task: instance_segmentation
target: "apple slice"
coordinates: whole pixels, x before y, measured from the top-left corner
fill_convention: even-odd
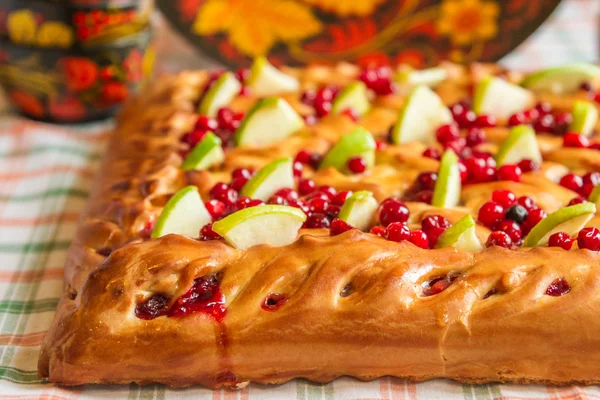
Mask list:
[[[598,185],[596,185],[591,192],[588,198],[589,201],[595,204],[597,205],[595,206],[600,206],[600,184]]]
[[[581,100],[578,100],[574,102],[573,112],[572,110],[573,120],[569,127],[569,131],[578,133],[587,137],[592,134],[596,126],[598,119],[598,111],[594,104],[590,102]]]
[[[543,246],[547,244],[550,236],[555,233],[560,232],[565,232],[571,236],[575,236],[595,214],[596,210],[595,204],[590,202],[586,202],[562,208],[550,214],[536,225],[532,229],[523,241],[523,247],[528,247]]]
[[[536,138],[535,132],[529,125],[520,125],[512,128],[508,136],[500,146],[495,156],[495,160],[499,166],[507,164],[516,164],[525,159],[529,159],[534,161],[539,164],[542,162],[542,158]]]
[[[241,89],[241,85],[233,73],[230,72],[226,72],[222,74],[208,90],[205,94],[200,104],[198,112],[202,115],[205,115],[211,117],[215,117],[219,109],[229,104],[239,93]]]
[[[368,98],[366,85],[361,81],[355,81],[350,84],[336,96],[332,105],[332,112],[335,114],[339,114],[343,112],[347,109],[352,109],[360,116],[364,115],[370,108],[370,103]]]
[[[295,187],[295,182],[293,172],[293,162],[292,158],[281,158],[266,165],[257,172],[242,188],[240,195],[249,197],[255,199],[266,201],[279,190],[285,188],[291,188]]]
[[[487,76],[480,81],[476,86],[473,98],[473,111],[478,115],[487,114],[506,121],[511,115],[525,110],[531,107],[535,101],[533,94],[527,90],[494,76]]]
[[[443,103],[441,99],[436,93],[426,86],[417,86],[410,93],[400,113],[392,132],[392,143],[399,144],[418,141],[428,144],[435,143],[436,139],[435,132],[440,126],[451,123],[453,119],[451,112]]]
[[[187,186],[174,194],[167,203],[158,218],[154,227],[151,237],[156,238],[169,234],[176,234],[194,237],[198,237],[201,228],[212,221],[212,217],[207,210],[200,196],[196,186]]]
[[[370,169],[374,164],[376,143],[371,133],[360,126],[341,138],[326,154],[323,159],[319,168],[322,169],[332,167],[342,172],[348,172],[347,164],[349,159],[356,157],[362,157]]]
[[[261,244],[267,244],[275,246],[284,246],[294,242],[298,236],[298,232],[307,217],[303,211],[294,207],[278,205],[261,205],[240,210],[214,223],[211,228],[226,240],[225,241],[237,249],[242,250]]]
[[[461,192],[461,180],[459,166],[458,167],[459,160],[458,156],[451,150],[446,150],[441,158],[437,181],[435,185],[432,200],[432,205],[438,207],[447,208],[456,207],[459,203]]]
[[[446,230],[438,239],[436,246],[436,248],[451,247],[470,252],[476,252],[481,250],[484,248],[476,235],[476,223],[469,213],[462,218]]]
[[[300,130],[305,124],[301,116],[292,108],[288,102],[281,98],[270,97],[259,100],[245,116],[235,134],[234,139],[236,145],[241,146],[248,145],[261,146],[280,141]]]
[[[420,70],[416,70],[409,67],[407,68],[403,68],[397,71],[394,78],[396,82],[408,87],[413,87],[421,85],[431,87],[435,87],[448,78],[448,74],[447,70],[441,67],[436,67]]]
[[[181,167],[184,171],[191,170],[203,170],[222,163],[224,161],[225,157],[222,147],[221,139],[211,132],[208,132],[204,137],[193,149],[186,157]]]
[[[300,83],[296,78],[282,72],[276,68],[264,57],[259,57],[254,60],[250,71],[251,75],[247,85],[252,89],[254,95],[259,97],[270,96],[285,93],[295,92],[299,90]]]
[[[368,191],[359,191],[352,194],[344,203],[339,213],[338,218],[346,222],[352,226],[362,231],[366,231],[373,225],[372,222],[375,214],[379,205],[372,192]]]
[[[600,68],[592,64],[580,63],[576,63],[567,65],[545,69],[531,74],[524,79],[521,83],[522,86],[537,92],[549,92],[557,94],[569,93],[577,91],[580,87],[582,83],[600,78]]]

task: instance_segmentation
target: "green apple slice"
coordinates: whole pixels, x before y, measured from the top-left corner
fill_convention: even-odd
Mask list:
[[[462,218],[446,230],[438,239],[436,246],[436,248],[451,247],[470,252],[476,252],[482,250],[483,246],[476,235],[476,223],[469,213]]]
[[[451,150],[446,150],[441,159],[440,164],[437,181],[435,185],[432,200],[432,205],[437,207],[446,208],[456,207],[459,203],[461,192],[461,180],[459,166],[458,167],[459,160],[458,156]]]
[[[285,188],[291,188],[295,187],[295,182],[293,174],[293,162],[292,158],[281,158],[266,165],[257,172],[242,188],[240,195],[249,197],[255,199],[266,201],[279,190]]]
[[[600,68],[592,64],[580,63],[575,63],[559,67],[555,67],[542,70],[529,75],[521,83],[522,86],[537,92],[549,92],[557,94],[569,93],[577,91],[583,82],[594,80],[600,78]]]
[[[392,132],[392,140],[394,144],[399,144],[418,141],[428,144],[435,143],[436,139],[435,132],[440,126],[451,123],[453,119],[451,112],[444,104],[441,99],[436,93],[426,86],[421,85],[414,88],[410,93],[400,113]]]
[[[447,70],[441,67],[434,67],[429,69],[415,70],[411,68],[404,68],[397,71],[395,75],[395,81],[409,87],[413,87],[421,85],[431,87],[435,87],[448,78],[448,74]]]
[[[550,214],[536,225],[532,229],[525,238],[523,243],[523,247],[528,247],[543,246],[547,244],[550,236],[555,233],[560,232],[565,232],[571,236],[576,235],[594,215],[596,211],[596,207],[594,203],[588,202],[578,204],[562,208]]]
[[[212,217],[207,210],[200,196],[196,186],[187,186],[174,194],[167,203],[158,218],[152,233],[151,238],[157,238],[169,234],[176,234],[194,237],[198,236],[201,228],[212,221]]]
[[[226,240],[225,241],[237,249],[242,250],[261,244],[267,244],[275,246],[284,246],[294,242],[297,238],[298,232],[307,217],[303,211],[294,207],[278,205],[263,205],[242,209],[214,223],[211,228]]]
[[[208,132],[205,136],[193,149],[186,157],[181,167],[184,171],[191,170],[203,170],[222,163],[224,161],[225,157],[222,147],[221,139],[211,132]]]
[[[241,85],[233,73],[229,72],[226,72],[221,75],[205,94],[201,103],[198,111],[201,115],[205,115],[211,117],[215,117],[219,109],[227,105],[237,96],[241,89]]]
[[[305,124],[301,116],[292,108],[288,102],[281,98],[270,97],[259,100],[245,116],[235,134],[234,139],[236,145],[241,146],[247,145],[260,146],[270,144],[284,139],[300,130]]]
[[[361,81],[355,81],[350,84],[336,96],[332,106],[332,113],[339,114],[343,112],[347,109],[352,109],[360,116],[364,115],[370,108],[370,103],[368,98],[366,85]]]
[[[473,111],[478,115],[486,114],[505,120],[515,113],[523,111],[531,107],[535,100],[533,94],[529,91],[495,76],[487,76],[480,81],[476,86],[473,98]]]
[[[598,121],[598,112],[595,106],[591,102],[580,100],[575,101],[572,113],[573,119],[569,127],[569,131],[578,133],[585,136],[590,136],[592,133]]]
[[[361,157],[365,160],[367,167],[371,168],[374,164],[376,143],[371,133],[361,127],[359,127],[341,138],[326,154],[321,162],[320,169],[332,167],[342,172],[348,172],[347,164],[349,159],[356,157]]]
[[[588,198],[589,201],[595,204],[597,205],[595,206],[600,206],[600,184],[598,185],[596,185],[591,192]]]
[[[339,213],[338,218],[346,222],[352,226],[362,231],[368,230],[372,225],[373,219],[379,205],[372,192],[368,191],[359,191],[352,194],[344,203]]]
[[[270,96],[285,93],[296,92],[299,88],[299,82],[296,78],[286,74],[276,68],[264,57],[259,57],[254,60],[250,71],[251,75],[249,80],[248,85],[252,90],[254,95],[259,97]]]
[[[536,138],[535,132],[529,125],[520,125],[511,129],[511,130],[508,136],[500,146],[495,156],[495,160],[499,166],[507,164],[516,164],[525,159],[529,159],[534,161],[539,164],[542,162],[542,158]]]

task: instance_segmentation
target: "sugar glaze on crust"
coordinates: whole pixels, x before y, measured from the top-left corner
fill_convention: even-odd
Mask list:
[[[220,241],[203,242],[175,235],[144,241],[139,234],[147,221],[159,214],[168,196],[187,184],[196,184],[204,196],[213,185],[238,166],[260,167],[275,158],[294,154],[304,147],[323,152],[355,125],[342,116],[328,116],[308,131],[265,149],[231,149],[221,171],[182,173],[178,153],[179,137],[194,125],[196,103],[207,75],[201,72],[188,72],[162,79],[126,107],[121,116],[69,253],[65,273],[65,290],[39,359],[40,376],[69,386],[90,383],[163,383],[173,386],[239,387],[248,382],[279,383],[298,377],[325,383],[343,375],[369,380],[388,375],[419,380],[446,378],[469,383],[504,382],[567,384],[600,384],[600,290],[599,254],[590,251],[543,248],[508,250],[494,247],[473,255],[451,248],[424,251],[407,242],[397,243],[354,230],[331,238],[325,230],[303,230],[296,243],[278,248],[262,245],[240,252]],[[539,135],[545,162],[540,172],[524,175],[522,182],[492,182],[464,187],[462,208],[440,210],[420,203],[409,203],[412,224],[432,213],[445,215],[452,222],[480,207],[497,187],[532,196],[549,213],[567,204],[574,194],[549,179],[554,170],[592,171],[600,169],[600,159],[592,149],[563,149],[555,137]],[[341,189],[369,189],[379,199],[404,193],[419,172],[437,169],[437,161],[421,157],[424,145],[388,146],[369,175],[354,180],[331,169],[314,173],[312,180]],[[225,312],[219,319],[202,312],[179,318],[163,316],[148,321],[135,317],[135,305],[155,292],[175,300],[186,293],[198,277],[217,276]],[[378,138],[384,138],[404,99],[400,95],[378,99],[373,110],[360,122]],[[358,74],[353,66],[343,65],[332,68],[316,67],[294,72],[306,88],[323,82],[345,84]],[[495,69],[476,65],[468,70],[457,69],[453,80],[437,90],[448,104],[460,99],[481,68]],[[422,285],[434,277],[453,276],[452,285],[435,296],[423,297]],[[568,280],[572,291],[561,297],[545,296],[546,289],[557,277]],[[264,303],[273,293],[285,295],[285,303],[275,309],[265,309]],[[490,128],[491,148],[506,136],[507,128]],[[254,99],[237,98],[231,108],[246,111]],[[573,99],[547,98],[555,106],[569,108]],[[485,238],[490,231],[478,225],[478,235]],[[303,105],[290,97],[289,102],[298,109]],[[596,216],[589,225],[600,226]]]

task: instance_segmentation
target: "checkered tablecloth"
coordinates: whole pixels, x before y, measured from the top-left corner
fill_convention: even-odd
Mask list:
[[[36,366],[40,344],[50,324],[62,287],[62,277],[67,248],[74,233],[78,214],[85,202],[111,127],[111,122],[75,127],[55,126],[28,121],[5,113],[0,116],[0,399],[30,399],[59,400],[92,398],[249,400],[270,399],[385,399],[389,400],[412,399],[495,399],[558,399],[563,400],[600,399],[599,387],[588,388],[505,385],[463,385],[443,380],[417,384],[393,378],[385,378],[367,383],[345,378],[326,385],[317,385],[301,380],[271,387],[252,385],[240,391],[212,391],[200,388],[172,390],[160,385],[144,386],[88,386],[69,389],[43,383],[37,375]],[[598,19],[600,0],[568,0],[551,19],[550,23],[506,60],[509,65],[517,67],[540,67],[539,63],[554,64],[570,60],[597,60],[598,33],[594,24]],[[167,33],[159,36],[164,44],[176,48],[175,40]]]

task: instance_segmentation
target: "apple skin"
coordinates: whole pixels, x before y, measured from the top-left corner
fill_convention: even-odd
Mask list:
[[[491,75],[484,78],[477,84],[473,97],[473,111],[478,115],[490,115],[502,120],[507,120],[511,115],[525,110],[531,107],[535,101],[533,94],[519,86],[510,83],[500,78]]]
[[[369,111],[371,106],[368,97],[368,91],[366,85],[361,81],[353,81],[337,95],[332,105],[332,114],[339,114],[350,108],[356,112],[360,116],[362,116]]]
[[[368,191],[359,191],[352,194],[344,203],[338,215],[338,218],[346,222],[352,226],[362,231],[366,231],[371,227],[379,205],[372,192]]]
[[[260,97],[270,96],[294,92],[298,91],[300,86],[298,79],[283,72],[274,67],[265,57],[259,57],[254,60],[250,70],[250,78],[247,84],[252,90],[254,95]]]
[[[201,228],[206,224],[211,222],[212,218],[205,207],[198,190],[196,186],[191,185],[185,187],[174,194],[169,200],[163,209],[155,224],[151,237],[156,238],[172,233],[194,237],[198,236]]]
[[[441,159],[438,175],[438,179],[435,186],[432,201],[433,206],[444,208],[451,208],[456,206],[459,204],[462,186],[461,185],[460,171],[458,165],[459,159],[455,152],[449,149],[445,151]]]
[[[295,182],[293,174],[293,162],[292,158],[287,157],[273,161],[262,168],[243,186],[239,195],[266,201],[279,190],[285,188],[291,188],[295,186]]]
[[[591,135],[593,132],[598,120],[598,111],[595,105],[590,102],[581,100],[578,100],[574,102],[573,112],[572,110],[573,119],[568,131],[578,133],[587,137]]]
[[[199,114],[211,117],[215,117],[219,109],[229,104],[239,93],[241,89],[241,84],[232,72],[226,72],[222,74],[208,90],[205,94],[199,106],[198,110]]]
[[[358,156],[363,157],[369,169],[374,165],[375,157],[376,142],[370,132],[360,126],[348,134],[342,137],[325,155],[319,169],[324,169],[332,167],[342,172],[348,172],[347,165],[348,160]]]
[[[473,218],[470,214],[467,214],[445,231],[438,239],[436,244],[436,248],[449,247],[454,247],[464,251],[475,252],[484,249],[475,233],[476,224]]]
[[[525,159],[529,159],[534,161],[540,165],[543,160],[538,145],[535,132],[529,125],[520,125],[512,128],[508,136],[500,146],[495,156],[495,159],[499,167],[506,164],[516,164]]]
[[[556,67],[550,68],[539,71],[529,75],[521,82],[521,86],[537,92],[551,92],[557,94],[571,93],[577,91],[583,82],[596,80],[600,78],[600,67],[591,64],[583,63],[575,63]]]
[[[593,217],[596,211],[596,207],[594,203],[588,202],[578,204],[562,208],[550,214],[536,225],[532,229],[523,241],[523,247],[533,247],[546,245],[550,236],[554,233],[559,232],[565,232],[570,235],[573,236]]]
[[[185,171],[190,170],[200,170],[210,168],[211,166],[224,160],[224,154],[222,148],[222,141],[213,132],[208,132],[205,136],[192,150],[186,157],[181,166],[181,169]]]

